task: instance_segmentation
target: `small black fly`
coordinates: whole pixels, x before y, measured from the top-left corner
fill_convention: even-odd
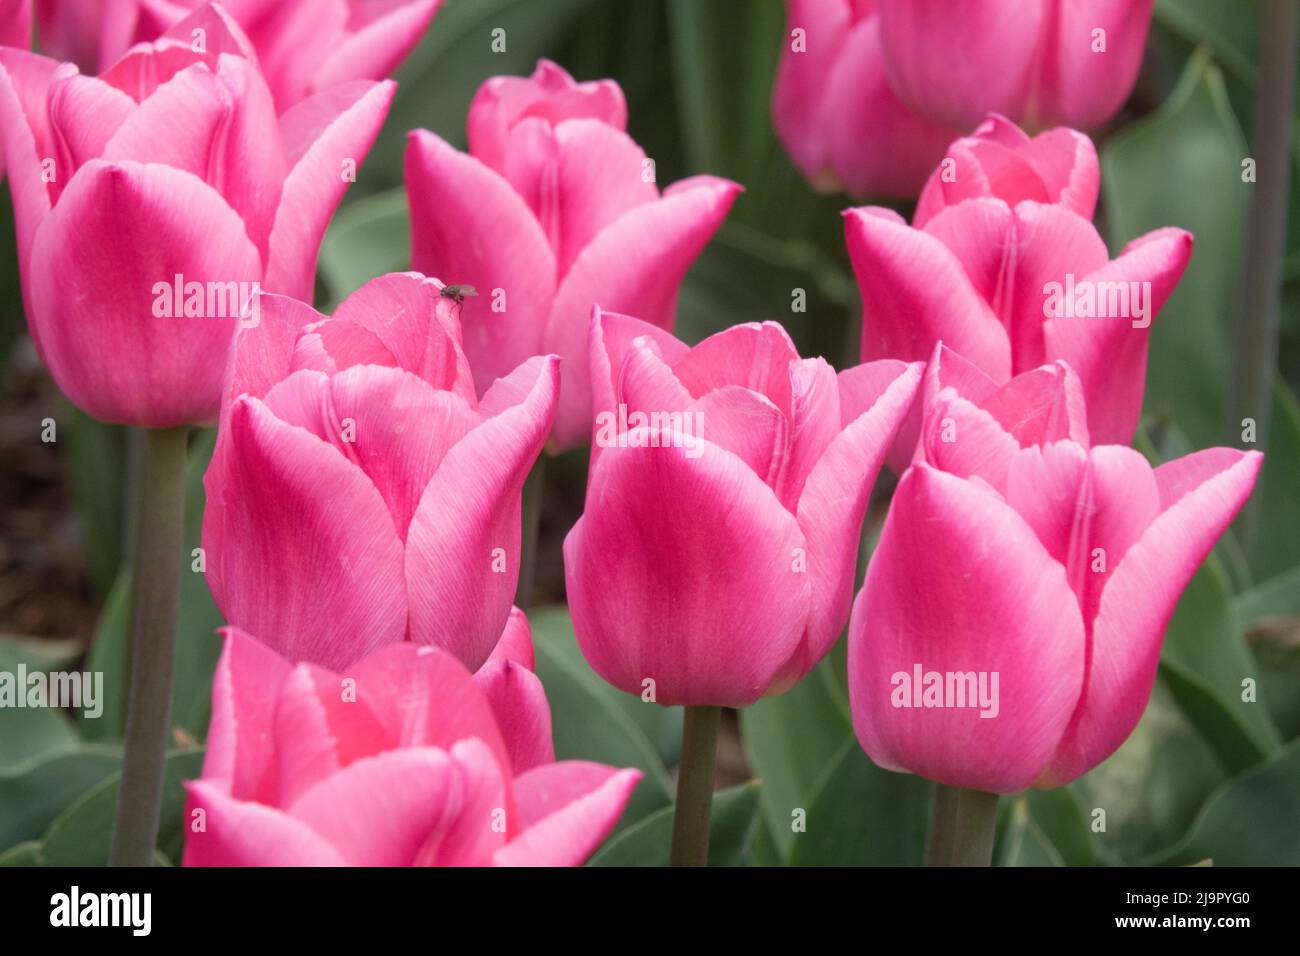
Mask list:
[[[463,304],[465,297],[476,297],[478,294],[474,286],[470,285],[448,285],[443,287],[440,294],[455,301],[458,305]]]

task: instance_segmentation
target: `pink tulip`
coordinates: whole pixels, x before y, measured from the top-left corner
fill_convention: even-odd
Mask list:
[[[1181,277],[1192,252],[1192,234],[1177,228],[1160,229],[1133,240],[1114,261],[1088,218],[1096,201],[1097,176],[1095,152],[1085,138],[1068,130],[1055,130],[1030,139],[1002,118],[992,116],[973,136],[957,141],[922,195],[914,227],[886,207],[862,207],[846,211],[846,239],[864,305],[861,358],[923,360],[941,340],[998,382],[1056,359],[1068,361],[1080,378],[1088,404],[1090,429],[1097,442],[1128,444],[1134,434],[1142,404],[1149,327]]]
[[[465,348],[480,387],[535,353],[556,353],[566,358],[560,407],[552,439],[558,450],[586,441],[592,423],[586,351],[588,318],[593,305],[635,312],[662,329],[672,328],[681,278],[723,220],[741,187],[725,180],[700,175],[677,183],[659,194],[652,162],[624,131],[626,115],[622,92],[613,81],[577,84],[557,65],[542,60],[531,79],[499,77],[484,83],[471,106],[468,124],[471,153],[461,153],[427,130],[411,133],[406,156],[406,181],[410,205],[413,268],[477,287],[478,294],[464,305]]]
[[[13,199],[24,301],[32,338],[57,383],[74,402],[97,419],[133,425],[163,427],[213,419],[218,409],[226,354],[244,305],[254,287],[310,300],[320,239],[353,171],[379,130],[393,93],[392,83],[353,82],[316,95],[277,118],[269,93],[238,29],[217,10],[204,8],[151,46],[138,46],[99,78],[80,75],[73,66],[18,50],[0,50],[0,117]],[[189,41],[192,29],[205,30],[206,48],[196,53]]]
[[[791,158],[814,187],[824,191],[844,190],[858,196],[914,197],[958,130],[934,123],[909,108],[896,97],[887,82],[881,48],[879,6],[874,0],[787,0],[786,28],[772,102],[775,129]]]
[[[881,0],[880,11],[883,53],[891,85],[901,100],[935,121],[968,130],[990,110],[1009,116],[1022,125],[1037,128],[1060,124],[1088,129],[1099,126],[1120,110],[1134,84],[1144,51],[1154,0]]]
[[[579,761],[555,762],[551,749],[549,708],[540,682],[526,667],[503,661],[508,676],[487,684],[443,651],[404,644],[381,649],[337,673],[309,664],[293,665],[246,633],[229,628],[214,682],[213,712],[202,778],[187,783],[185,866],[579,866],[614,827],[642,773]],[[537,755],[521,764],[519,754]]]
[[[567,590],[579,645],[594,670],[617,688],[640,695],[651,685],[658,704],[743,706],[791,687],[828,651],[847,620],[861,525],[876,472],[917,391],[922,366],[893,361],[871,363],[837,374],[823,359],[801,359],[782,327],[774,323],[737,325],[690,348],[652,324],[596,309],[591,328],[591,372],[596,420],[585,512],[564,543]]]
[[[1130,447],[1089,444],[1086,408],[1079,379],[1065,361],[1043,365],[1000,386],[958,355],[940,346],[925,373],[926,411],[917,463],[902,477],[849,626],[849,682],[854,725],[864,750],[881,767],[918,774],[948,785],[1002,793],[1066,784],[1112,754],[1135,728],[1151,693],[1164,632],[1181,592],[1251,491],[1263,457],[1256,453],[1216,447],[1153,468]]]
[[[990,114],[970,136],[959,138],[948,146],[945,156],[930,175],[919,198],[912,224],[920,229],[944,209],[971,198],[988,197],[1000,199],[1013,206],[1025,200],[1062,206],[1088,220],[1093,219],[1099,190],[1099,166],[1093,141],[1083,134],[1063,127],[1050,130],[1031,138],[1012,122],[997,114]]]
[[[223,0],[219,5],[246,33],[280,112],[308,97],[349,81],[383,79],[393,72],[419,41],[441,4],[441,0]],[[85,71],[94,72],[113,63],[135,43],[152,41],[205,4],[203,0],[37,0],[42,50],[54,56],[75,62]]]
[[[519,569],[522,484],[552,425],[558,393],[558,358],[530,358],[478,399],[461,346],[456,300],[441,295],[442,283],[408,272],[377,277],[343,302],[330,320],[287,296],[262,295],[260,325],[240,330],[234,345],[222,434],[205,480],[207,499],[203,529],[209,587],[227,622],[271,639],[287,659],[344,668],[377,647],[406,640],[441,647],[475,670],[487,659],[509,617]]]
[[[31,0],[0,0],[0,46],[5,46],[26,49],[31,45],[32,23],[32,11]]]

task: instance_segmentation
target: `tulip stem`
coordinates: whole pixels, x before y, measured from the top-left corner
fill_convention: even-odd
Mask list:
[[[179,428],[149,430],[143,455],[134,560],[134,625],[124,757],[109,862],[115,866],[147,866],[153,862],[160,813],[165,755],[169,730],[184,518],[184,483],[187,429]]]
[[[526,612],[530,606],[538,559],[540,518],[542,508],[547,456],[544,451],[537,459],[528,475],[523,488],[521,506],[522,514],[520,566],[515,599],[516,606]]]
[[[679,769],[671,848],[670,866],[707,866],[716,751],[722,708],[715,706],[686,706],[684,710],[681,763]]]
[[[1257,445],[1262,451],[1268,440],[1276,370],[1286,236],[1297,57],[1297,12],[1295,0],[1268,0],[1260,7],[1260,71],[1253,121],[1252,157],[1256,160],[1258,173],[1251,200],[1239,289],[1230,395],[1228,405],[1228,429],[1232,444],[1238,444],[1247,419],[1254,420]],[[1260,518],[1260,495],[1247,500],[1237,520],[1238,534],[1247,557],[1253,557]]]
[[[950,787],[937,783],[925,859],[928,866],[988,866],[991,862],[999,795],[978,790]]]

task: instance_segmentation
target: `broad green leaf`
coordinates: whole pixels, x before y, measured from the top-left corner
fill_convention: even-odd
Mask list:
[[[715,793],[712,807],[710,827],[709,865],[715,867],[741,865],[758,828],[761,785],[757,780],[745,784]],[[589,866],[665,866],[669,864],[674,807],[669,806],[652,813],[607,841],[589,862]]]
[[[129,679],[126,642],[131,628],[132,594],[130,569],[125,566],[114,583],[102,608],[86,663],[87,670],[104,674],[105,707],[101,716],[94,720],[80,720],[80,730],[87,740],[118,740],[125,734],[127,690]]]
[[[532,610],[529,615],[536,655],[536,671],[544,686],[550,706],[557,759],[585,759],[619,767],[639,767],[646,775],[637,787],[619,824],[623,828],[671,802],[674,784],[655,743],[674,733],[680,736],[681,708],[664,708],[610,687],[589,667],[578,648],[567,610],[559,605]]]
[[[1259,668],[1241,636],[1241,630],[1222,568],[1212,556],[1193,578],[1181,596],[1166,633],[1162,654],[1170,684],[1181,706],[1206,739],[1215,745],[1223,764],[1235,773],[1279,750],[1282,742],[1264,707],[1242,700],[1243,680],[1255,677]]]
[[[790,865],[809,866],[919,865],[922,861],[933,788],[930,782],[910,774],[896,773],[876,767],[861,749],[855,737],[845,741],[825,774],[812,788],[806,816],[806,831],[794,833]]]
[[[83,795],[52,822],[41,840],[40,864],[50,866],[98,866],[107,864],[120,784],[120,773],[115,773]],[[183,846],[185,793],[181,782],[199,777],[202,768],[203,750],[175,751],[166,757],[158,846],[169,859],[178,860]]]
[[[1239,595],[1236,599],[1236,612],[1241,625],[1248,629],[1265,619],[1276,616],[1281,617],[1300,616],[1300,565],[1258,585]]]
[[[1233,778],[1213,794],[1183,840],[1168,852],[1154,857],[1150,863],[1185,865],[1209,858],[1215,866],[1300,866],[1300,742],[1293,742],[1274,759]]]
[[[79,518],[90,577],[99,595],[107,595],[126,554],[127,519],[124,503],[128,448],[127,429],[94,420],[64,400],[59,406],[58,431],[59,445],[63,451],[66,476]]]
[[[1195,252],[1182,280],[1151,327],[1145,407],[1158,417],[1173,417],[1200,448],[1217,441],[1223,426],[1224,390],[1228,377],[1229,338],[1226,323],[1232,308],[1246,200],[1240,165],[1246,150],[1240,128],[1229,104],[1219,70],[1202,51],[1192,56],[1175,91],[1159,110],[1117,133],[1102,148],[1102,182],[1112,255],[1141,234],[1166,226],[1180,226],[1195,234]]]
[[[1133,863],[1168,847],[1181,838],[1205,801],[1227,775],[1214,750],[1206,743],[1177,704],[1163,672],[1157,677],[1146,711],[1132,734],[1114,754],[1073,784],[1086,820],[1102,819],[1106,830],[1094,834],[1094,842],[1103,861]]]
[[[999,866],[1065,866],[1065,860],[1040,827],[1029,810],[1027,798],[1023,795],[1012,799],[1007,821],[1002,831],[994,857]]]
[[[38,839],[59,813],[80,795],[119,769],[121,757],[119,748],[90,744],[77,749],[36,758],[18,766],[0,769],[0,850],[23,841]]]
[[[26,707],[0,706],[0,768],[11,767],[39,756],[69,750],[76,746],[79,739],[74,726],[66,714],[55,706]],[[69,668],[82,651],[81,643],[74,640],[48,640],[0,637],[0,680],[13,681],[13,693],[26,704],[31,675]],[[19,684],[19,675],[25,679]]]
[[[26,867],[38,865],[40,845],[39,841],[29,841],[19,844],[6,851],[0,852],[0,867]]]
[[[1023,796],[1031,819],[1037,830],[1050,845],[1055,855],[1069,866],[1090,866],[1098,863],[1098,856],[1087,818],[1073,787],[1060,787],[1049,790],[1030,790]]]
[[[825,673],[832,666],[824,660],[795,687],[783,695],[765,698],[739,712],[742,738],[750,767],[764,784],[761,802],[765,824],[773,847],[784,861],[789,859],[797,835],[791,828],[798,810],[808,811],[812,800],[812,788],[840,756],[846,743],[855,742],[851,725],[831,695]]]
[[[1256,581],[1272,578],[1300,565],[1300,496],[1300,419],[1300,403],[1287,385],[1279,381],[1275,386],[1268,441],[1264,463],[1253,494],[1260,497],[1259,518],[1252,564]],[[1294,192],[1300,193],[1299,177]]]
[[[1259,705],[1264,706],[1286,740],[1300,738],[1300,616],[1261,621],[1246,635],[1259,667],[1257,693]]]

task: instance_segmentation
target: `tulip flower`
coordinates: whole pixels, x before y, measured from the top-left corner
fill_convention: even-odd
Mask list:
[[[435,648],[401,644],[380,649],[337,673],[309,664],[293,665],[247,633],[228,628],[214,683],[213,712],[202,778],[188,783],[186,866],[579,866],[614,827],[642,773],[580,761],[555,762],[552,756],[520,765],[516,754],[551,752],[549,708],[539,680],[525,667],[503,661],[521,692],[510,698],[495,697],[452,656]]]
[[[36,347],[62,390],[89,415],[107,421],[158,429],[213,419],[219,407],[224,360],[247,298],[255,288],[311,299],[319,240],[356,167],[379,130],[393,93],[392,83],[347,83],[305,101],[277,119],[271,97],[239,29],[215,8],[203,8],[151,45],[137,47],[97,79],[26,51],[0,50],[0,114],[15,214],[19,263],[29,327]],[[202,29],[206,39],[201,51],[190,42],[191,31]]]
[[[690,348],[649,322],[594,310],[590,348],[595,418],[593,454],[585,511],[564,542],[567,591],[579,646],[593,669],[613,686],[665,705],[688,706],[678,819],[694,786],[704,795],[703,819],[707,822],[707,794],[695,771],[709,778],[718,706],[741,707],[790,688],[829,651],[847,618],[861,525],[877,470],[918,389],[921,366],[885,360],[838,374],[823,359],[801,359],[783,328],[775,323],[737,325]]]
[[[1177,228],[1158,229],[1134,240],[1112,261],[1100,235],[1088,219],[1096,199],[1096,156],[1086,139],[1067,130],[1055,130],[1030,139],[1003,119],[994,116],[971,137],[956,142],[925,190],[912,227],[890,209],[863,206],[845,212],[846,239],[864,306],[861,359],[924,360],[941,340],[999,383],[1053,360],[1067,360],[1079,377],[1087,400],[1090,433],[1098,443],[1129,443],[1135,431],[1142,405],[1149,328],[1185,270],[1192,248],[1192,234]]]
[[[1039,128],[1059,124],[1088,129],[1098,127],[1120,110],[1135,82],[1145,46],[1154,0],[885,0],[879,5],[884,62],[893,91],[905,103],[934,121],[969,130],[989,111],[1005,114],[1024,126]]]
[[[221,7],[242,29],[250,41],[279,111],[345,82],[383,79],[393,72],[419,41],[441,4],[441,0],[391,0],[382,4],[367,0],[222,0]],[[41,46],[47,54],[75,62],[85,71],[94,72],[113,63],[136,43],[153,41],[204,4],[204,0],[36,0]]]
[[[785,149],[810,183],[821,191],[843,190],[858,196],[914,197],[958,130],[931,121],[902,103],[888,85],[881,47],[879,5],[872,0],[787,0],[786,28],[773,95],[772,107],[775,129]]]
[[[260,298],[260,323],[239,331],[232,352],[222,432],[207,475],[203,536],[209,588],[228,622],[267,639],[282,657],[342,669],[378,647],[405,641],[441,647],[475,670],[487,659],[509,618],[519,566],[521,488],[553,422],[558,392],[558,358],[532,357],[477,397],[460,341],[457,298],[445,296],[442,283],[409,272],[378,277],[347,298],[329,320],[297,300],[265,293]]]
[[[560,406],[552,439],[556,451],[580,444],[590,435],[591,413],[586,351],[588,322],[593,304],[636,314],[663,329],[672,328],[681,278],[721,223],[740,188],[737,184],[709,176],[692,177],[658,191],[653,162],[625,132],[626,110],[621,89],[611,81],[578,84],[557,65],[542,60],[531,78],[497,77],[486,82],[475,97],[468,120],[470,153],[462,153],[426,130],[411,133],[406,154],[406,181],[411,217],[412,268],[473,285],[479,294],[464,303],[465,349],[480,387],[534,354],[555,353],[566,358]]]
[[[1085,402],[1079,379],[1065,361],[1047,364],[999,385],[952,351],[940,346],[925,373],[926,406],[917,461],[899,484],[849,625],[849,686],[854,726],[864,750],[882,768],[919,774],[947,786],[1003,794],[1067,783],[1109,757],[1135,728],[1151,692],[1165,628],[1183,589],[1250,493],[1263,457],[1227,448],[1209,449],[1154,467],[1129,447],[1090,444]]]

